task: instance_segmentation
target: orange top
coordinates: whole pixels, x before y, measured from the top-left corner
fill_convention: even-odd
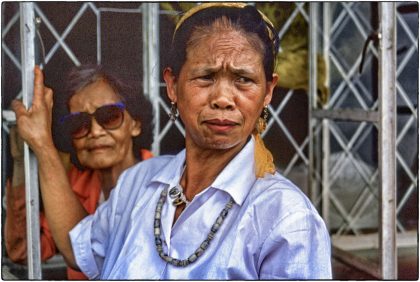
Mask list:
[[[11,260],[18,263],[26,263],[27,255],[26,220],[25,193],[25,189],[24,185],[12,187],[12,183],[8,181],[6,190],[7,204],[5,230],[5,244],[8,255]],[[69,181],[72,189],[79,199],[83,206],[89,214],[93,214],[97,208],[101,191],[101,187],[99,177],[97,171],[89,170],[80,171],[73,165],[69,172]],[[57,250],[50,230],[44,214],[40,211],[40,220],[41,232],[40,236],[41,254],[41,260],[44,261],[56,254]],[[86,280],[87,278],[82,272],[76,271],[68,267],[67,270],[67,277],[71,280]],[[153,157],[152,153],[148,150],[142,149],[141,154],[143,160]]]

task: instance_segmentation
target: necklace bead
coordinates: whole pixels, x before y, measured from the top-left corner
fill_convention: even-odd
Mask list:
[[[168,190],[164,189],[161,194],[157,204],[155,214],[154,229],[155,243],[156,249],[160,257],[166,262],[179,267],[184,267],[194,262],[203,254],[210,244],[216,233],[220,228],[233,205],[234,201],[232,196],[221,212],[209,232],[206,239],[203,241],[193,254],[192,254],[186,259],[182,260],[170,257],[163,250],[161,235],[161,214],[162,208],[166,200]],[[170,198],[171,196],[171,190],[170,193]]]

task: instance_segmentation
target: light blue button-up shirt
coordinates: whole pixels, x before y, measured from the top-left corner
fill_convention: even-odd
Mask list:
[[[193,263],[185,267],[177,267],[167,263],[160,258],[156,249],[154,234],[154,217],[156,205],[162,191],[178,184],[185,161],[185,150],[174,156],[163,156],[144,161],[124,172],[120,178],[108,201],[101,205],[94,215],[89,216],[79,223],[70,233],[73,248],[78,266],[90,279],[221,279],[225,280],[272,279],[331,279],[331,261],[330,238],[323,221],[306,196],[294,185],[278,173],[256,179],[254,169],[254,141],[252,137],[245,147],[225,168],[208,188],[197,194],[172,226],[175,209],[168,197],[162,211],[162,235],[164,251],[174,258],[186,259],[196,250],[207,236],[211,227],[228,201],[232,197],[235,203],[206,251]]]

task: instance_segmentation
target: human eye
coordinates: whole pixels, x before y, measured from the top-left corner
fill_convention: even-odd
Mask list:
[[[236,82],[242,85],[246,85],[249,84],[254,83],[254,80],[252,78],[245,76],[239,76],[236,80]]]
[[[207,81],[212,81],[213,79],[213,75],[211,74],[205,74],[197,77],[198,80]]]
[[[214,81],[214,75],[211,73],[205,73],[203,74],[197,74],[194,80],[195,80],[198,85],[203,86],[207,86],[211,85]]]

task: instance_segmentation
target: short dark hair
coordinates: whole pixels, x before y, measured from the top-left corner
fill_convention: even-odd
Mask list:
[[[151,104],[140,91],[136,91],[134,87],[126,83],[111,71],[106,69],[103,65],[85,64],[78,67],[75,67],[70,70],[65,80],[64,95],[64,100],[67,110],[70,111],[69,104],[70,100],[78,91],[99,80],[102,80],[106,82],[122,100],[125,103],[127,111],[133,119],[141,122],[142,134],[141,134],[133,139],[133,153],[136,158],[141,159],[140,152],[141,148],[149,149],[151,145],[152,135],[150,131],[152,127],[152,111]]]
[[[170,61],[169,65],[177,77],[186,59],[187,46],[196,27],[209,26],[218,19],[225,17],[234,25],[238,27],[247,33],[255,34],[261,41],[264,47],[263,62],[266,79],[271,80],[274,72],[275,62],[279,47],[279,37],[273,26],[266,23],[258,10],[253,6],[247,4],[244,8],[230,7],[210,7],[197,12],[185,20],[175,32],[172,43]],[[272,37],[269,31],[271,31]]]

